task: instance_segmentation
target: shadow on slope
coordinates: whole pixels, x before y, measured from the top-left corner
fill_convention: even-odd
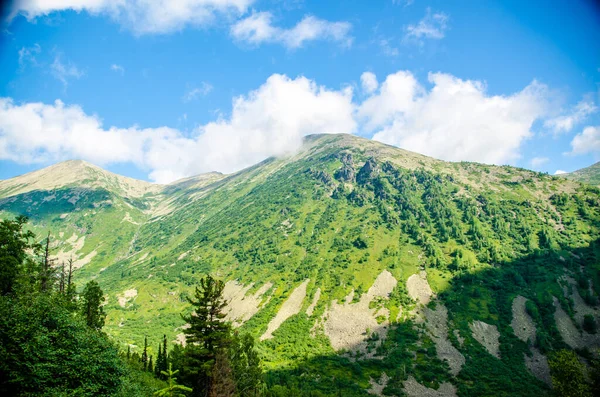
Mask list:
[[[357,360],[348,355],[339,355],[332,352],[314,355],[316,345],[323,343],[328,344],[328,340],[316,340],[309,335],[313,322],[304,313],[287,320],[274,334],[276,339],[269,341],[269,349],[287,353],[289,361],[278,368],[268,369],[266,375],[269,388],[275,396],[318,396],[323,395],[366,396],[371,381],[378,381],[384,372],[389,379],[383,388],[383,395],[404,396],[403,382],[411,376],[424,386],[435,389],[443,382],[450,382],[455,385],[459,396],[540,396],[549,394],[548,386],[534,377],[525,365],[524,356],[531,356],[532,342],[526,343],[516,337],[511,327],[513,299],[520,294],[532,302],[528,308],[537,328],[535,347],[545,354],[555,350],[569,348],[561,336],[555,321],[554,296],[581,332],[581,325],[574,320],[575,311],[573,303],[557,280],[567,273],[579,283],[568,288],[577,288],[579,293],[588,304],[597,306],[597,297],[591,291],[600,291],[600,240],[595,240],[588,247],[539,251],[524,258],[475,271],[456,274],[445,291],[438,291],[438,298],[428,306],[443,304],[448,308],[449,340],[465,357],[466,361],[460,373],[454,378],[450,375],[448,364],[437,358],[434,343],[421,326],[410,321],[396,323],[392,326],[387,338],[376,350],[381,359]],[[469,326],[475,319],[496,326],[500,334],[499,359],[489,353],[473,336]],[[593,345],[576,351],[582,358],[591,357]]]

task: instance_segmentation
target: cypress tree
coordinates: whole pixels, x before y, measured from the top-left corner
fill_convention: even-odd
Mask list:
[[[153,358],[151,354],[150,356],[148,366],[148,372],[153,372]]]

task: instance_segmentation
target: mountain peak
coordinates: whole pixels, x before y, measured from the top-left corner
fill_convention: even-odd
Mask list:
[[[156,192],[161,189],[160,185],[154,184],[115,174],[83,160],[67,160],[41,169],[0,182],[0,197],[25,193],[37,190],[51,190],[71,186],[75,186],[83,188],[104,188],[110,190],[116,190],[119,194],[130,197],[141,197],[147,193]]]

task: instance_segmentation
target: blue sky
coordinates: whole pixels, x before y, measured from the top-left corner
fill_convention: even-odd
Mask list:
[[[212,170],[232,172],[274,155],[283,155],[294,150],[306,133],[353,133],[446,160],[465,160],[515,165],[551,173],[576,170],[600,160],[600,9],[591,1],[409,1],[207,0],[157,1],[151,6],[140,0],[69,0],[62,2],[36,0],[14,4],[0,38],[0,178],[4,179],[68,159],[79,157],[124,175],[161,182]]]

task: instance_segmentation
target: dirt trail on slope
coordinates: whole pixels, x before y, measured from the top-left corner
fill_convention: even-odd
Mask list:
[[[366,339],[370,336],[367,331],[379,334],[379,344],[387,336],[389,314],[386,309],[370,308],[370,303],[377,298],[387,299],[397,284],[397,280],[385,269],[377,278],[367,293],[363,294],[359,302],[351,303],[351,298],[339,304],[336,299],[331,304],[330,308],[323,315],[324,325],[324,332],[335,350],[340,350],[344,349],[356,352],[367,353],[367,347]],[[379,324],[376,319],[377,315],[385,316],[386,320]]]
[[[260,338],[261,341],[267,339],[272,338],[272,333],[277,330],[282,323],[290,317],[300,312],[301,307],[306,295],[307,286],[310,280],[306,279],[303,283],[298,286],[294,290],[283,304],[274,318],[269,323],[266,331]]]

